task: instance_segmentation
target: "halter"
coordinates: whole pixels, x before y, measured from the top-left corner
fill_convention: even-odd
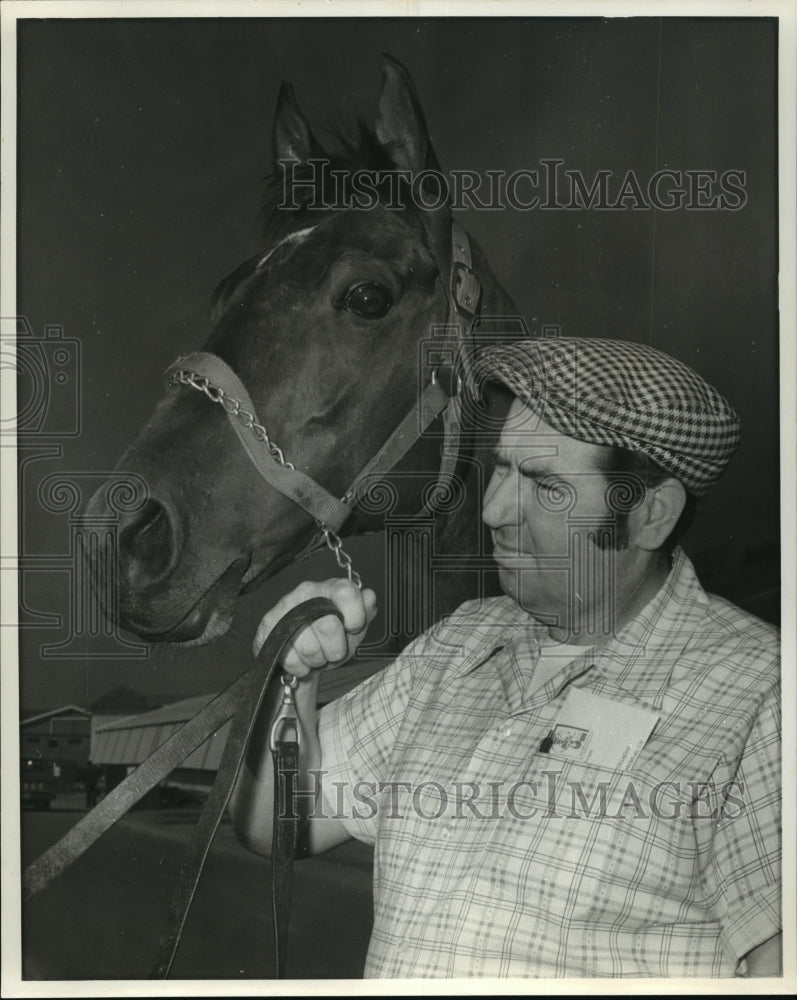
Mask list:
[[[235,372],[219,357],[205,351],[179,357],[166,371],[168,386],[187,385],[202,392],[213,402],[223,407],[245,452],[257,471],[268,484],[307,512],[317,524],[318,531],[308,546],[294,558],[303,558],[324,543],[334,552],[338,562],[359,585],[359,579],[342,547],[338,533],[355,509],[367,478],[391,471],[414,445],[435,419],[442,416],[444,428],[442,455],[436,487],[445,491],[453,476],[459,452],[461,413],[460,396],[464,385],[469,383],[467,352],[463,349],[470,339],[480,305],[481,285],[473,270],[470,243],[465,230],[456,222],[451,223],[451,262],[448,292],[447,339],[453,339],[453,364],[448,385],[444,387],[439,368],[434,368],[429,382],[410,411],[359,473],[344,495],[338,499],[312,478],[299,470],[290,462],[259,421],[249,393]],[[420,512],[427,512],[429,500]]]

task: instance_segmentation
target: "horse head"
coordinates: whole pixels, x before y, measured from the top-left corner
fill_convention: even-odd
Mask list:
[[[267,463],[316,483],[325,496],[350,502],[335,526],[343,535],[380,528],[380,515],[359,502],[352,485],[387,441],[398,440],[397,465],[420,474],[396,479],[393,512],[417,512],[422,490],[437,481],[441,462],[441,436],[421,434],[402,440],[421,393],[434,385],[434,358],[425,359],[418,347],[438,328],[451,329],[451,275],[458,249],[451,244],[452,218],[447,199],[440,196],[439,172],[420,104],[406,70],[386,56],[374,124],[330,153],[319,144],[287,85],[280,90],[272,135],[276,177],[282,181],[265,220],[265,248],[223,280],[214,296],[209,333],[200,360],[178,362],[163,398],[116,466],[148,483],[147,499],[136,509],[120,515],[116,535],[117,616],[124,627],[149,641],[206,642],[227,630],[237,597],[291,561],[316,536],[320,517],[256,473],[241,440],[250,433],[260,436],[252,447],[269,451]],[[505,315],[515,311],[475,245],[469,245],[467,267],[479,275],[482,311]],[[210,355],[235,383],[225,394],[201,365]],[[108,515],[105,490],[91,499],[87,512],[92,518]],[[438,409],[431,422],[442,428],[446,418]]]

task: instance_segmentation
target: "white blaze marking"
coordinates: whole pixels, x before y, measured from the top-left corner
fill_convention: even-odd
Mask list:
[[[283,246],[287,244],[297,244],[301,242],[318,227],[312,226],[294,232],[287,235],[273,246],[264,256],[259,262],[257,266],[258,270],[263,267],[274,253]]]

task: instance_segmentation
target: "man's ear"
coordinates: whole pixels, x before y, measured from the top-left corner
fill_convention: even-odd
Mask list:
[[[664,480],[660,484],[649,487],[641,504],[629,514],[629,541],[640,549],[654,551],[660,548],[674,528],[688,499],[685,488],[678,479],[670,477]]]

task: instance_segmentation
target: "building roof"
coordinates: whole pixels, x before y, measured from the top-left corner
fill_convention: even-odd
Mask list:
[[[92,750],[92,762],[99,764],[138,765],[213,699],[216,694],[206,694],[185,699],[152,711],[122,718],[105,724],[96,729]],[[229,730],[230,723],[226,723],[186,758],[179,767],[204,770],[217,770]]]
[[[20,722],[20,726],[24,726],[58,716],[64,715],[73,716],[76,714],[83,718],[91,718],[91,712],[84,708],[73,705],[62,706],[62,707],[25,718]]]
[[[207,704],[215,697],[217,693],[211,693],[191,697],[174,702],[149,711],[125,716],[108,723],[98,728],[98,733],[103,733],[107,731],[117,731],[135,728],[177,723],[183,723],[190,720]]]

